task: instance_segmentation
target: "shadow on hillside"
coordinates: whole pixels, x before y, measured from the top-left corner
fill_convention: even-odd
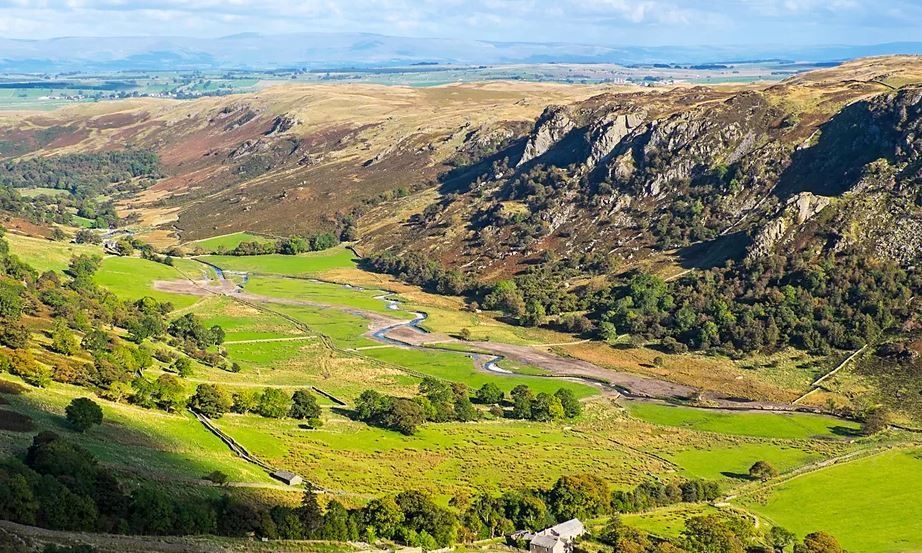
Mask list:
[[[729,478],[748,481],[752,478],[746,473],[739,473],[727,471],[722,471],[721,474],[726,477]]]
[[[780,198],[785,199],[802,192],[810,192],[817,195],[832,196],[839,195],[853,187],[862,177],[864,166],[878,158],[892,158],[896,148],[897,134],[895,130],[898,122],[893,112],[872,110],[868,101],[859,101],[848,106],[820,127],[818,140],[815,145],[795,151],[791,158],[791,162],[781,175],[774,193]]]
[[[831,433],[837,436],[848,437],[858,437],[863,436],[862,429],[836,425],[830,428]]]
[[[680,264],[684,269],[705,269],[723,265],[728,259],[742,259],[751,241],[747,233],[741,231],[716,238],[712,240],[695,244],[679,250]]]

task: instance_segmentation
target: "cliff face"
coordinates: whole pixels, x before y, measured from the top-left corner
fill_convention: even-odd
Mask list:
[[[511,273],[549,249],[564,257],[593,252],[616,256],[625,264],[678,251],[678,260],[691,266],[718,263],[730,257],[757,257],[799,249],[813,251],[861,247],[911,266],[920,259],[919,241],[922,170],[922,91],[919,78],[896,89],[882,83],[885,77],[872,71],[861,82],[812,74],[769,87],[732,91],[702,87],[647,94],[602,95],[573,105],[548,107],[519,141],[484,162],[446,178],[441,200],[401,227],[392,226],[366,237],[366,244],[374,249],[423,250],[444,262],[489,277]]]

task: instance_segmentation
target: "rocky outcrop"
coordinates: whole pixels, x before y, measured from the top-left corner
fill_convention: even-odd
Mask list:
[[[554,145],[576,127],[576,125],[567,109],[559,106],[549,106],[542,114],[537,121],[533,130],[526,144],[522,155],[515,167],[520,167],[544,154]]]
[[[622,114],[612,114],[593,124],[587,136],[590,146],[590,152],[586,164],[588,169],[591,170],[608,160],[618,145],[623,139],[644,122],[645,112]]]
[[[790,198],[785,205],[775,217],[759,231],[750,247],[749,256],[754,258],[766,256],[773,252],[789,238],[792,231],[799,227],[812,218],[831,203],[831,199],[827,197],[817,196],[806,191]]]
[[[300,121],[295,117],[288,115],[279,115],[274,119],[270,128],[265,134],[267,136],[275,136],[287,132],[296,126],[300,124]]]

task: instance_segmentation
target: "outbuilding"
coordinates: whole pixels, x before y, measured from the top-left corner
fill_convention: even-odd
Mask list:
[[[279,470],[271,473],[270,472],[270,476],[290,486],[295,486],[299,485],[303,483],[303,478],[298,475],[288,471]]]

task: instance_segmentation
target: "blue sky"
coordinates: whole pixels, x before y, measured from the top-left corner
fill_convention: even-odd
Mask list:
[[[865,44],[898,41],[922,41],[922,0],[401,0],[0,0],[0,36],[7,38],[44,38],[67,36],[179,35],[213,37],[244,32],[276,33],[310,31],[353,31],[405,36],[548,42],[572,42],[611,45],[670,45]]]

